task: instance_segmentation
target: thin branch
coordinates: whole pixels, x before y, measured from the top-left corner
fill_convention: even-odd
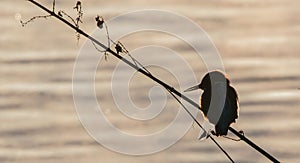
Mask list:
[[[93,41],[91,41],[94,47],[98,52],[103,53],[104,53],[105,59],[105,61],[108,61],[108,55],[107,50],[100,50],[97,46]]]
[[[123,44],[119,41],[118,41],[117,45],[118,45],[122,48],[122,52],[123,52],[129,56],[136,66],[136,67],[140,67],[146,71],[149,75],[152,75],[151,72],[146,69],[145,66],[144,66],[137,60],[132,56]]]
[[[35,16],[25,22],[24,23],[21,19],[20,22],[21,24],[23,28],[25,26],[29,23],[32,22],[36,19],[38,19],[42,18],[46,19],[52,16],[52,14],[48,15],[40,16]],[[57,1],[53,0],[52,8],[52,12],[55,12],[55,8],[56,2]]]
[[[243,134],[240,133],[231,127],[229,127],[229,130],[234,134],[240,138],[242,140],[255,149],[263,155],[270,160],[275,163],[279,163],[279,161],[274,157],[270,154],[254,143],[250,140]]]
[[[111,40],[109,34],[108,28],[106,22],[105,22],[103,17],[98,15],[95,18],[97,24],[97,28],[98,26],[101,30],[103,28],[103,24],[104,24],[106,33],[107,41],[107,46],[110,47],[110,44]],[[95,44],[96,43],[92,42],[96,50],[100,52],[104,52],[105,59],[107,62],[108,58],[108,54],[106,50],[104,51],[100,50]]]
[[[75,21],[75,25],[79,30],[80,26],[79,28],[79,23],[83,23],[82,19],[83,17],[83,13],[82,8],[81,1],[77,1],[76,6],[73,8],[77,10],[77,16],[75,20],[77,21]],[[80,37],[80,35],[77,31],[77,40],[79,43]]]
[[[24,23],[21,19],[20,22],[23,27],[29,23],[35,21],[33,20],[42,18],[46,19],[52,16],[53,15],[46,15],[42,16],[35,16],[25,22]]]
[[[97,46],[93,41],[91,41],[94,47],[97,51],[102,53],[106,51],[107,50],[100,50]]]
[[[166,88],[168,91],[176,100],[185,110],[190,116],[204,132],[208,133],[205,129],[200,123],[191,113],[180,100],[176,97],[172,91]],[[206,136],[209,137],[218,147],[227,157],[232,163],[234,163],[234,161],[231,157],[214,138],[209,134]]]
[[[79,23],[84,23],[82,22],[83,14],[81,3],[80,1],[77,1],[76,6],[73,8],[77,10],[77,17],[75,19],[70,16],[70,15],[65,12],[61,10],[58,12],[58,16],[63,17],[63,16],[67,16],[73,23],[76,27],[78,30],[79,28]],[[56,15],[55,12],[56,0],[53,0],[52,5],[52,11],[51,13],[50,9],[48,13],[50,13],[49,15],[41,16],[35,16],[28,20],[29,21],[23,22],[21,19],[20,22],[23,27],[27,25],[28,23],[32,22],[36,19],[38,19],[42,18],[46,19],[48,18]],[[76,36],[78,43],[80,38],[80,33],[76,32]]]
[[[56,0],[53,0],[52,11],[52,12],[56,12],[55,11]]]
[[[221,136],[224,138],[234,141],[239,142],[237,141],[241,141],[241,139],[237,139],[227,136]]]
[[[101,30],[102,29],[104,24],[105,27],[107,40],[108,42],[107,41],[107,46],[110,47],[110,42],[114,42],[113,43],[115,42],[111,39],[110,39],[108,27],[103,17],[98,15],[95,17],[95,19],[97,24],[97,28],[98,26]]]
[[[104,20],[104,24],[106,31],[106,35],[108,40],[107,44],[108,42],[108,47],[110,47],[110,39],[111,41],[108,29],[108,27],[105,21]]]
[[[72,21],[74,25],[76,25],[76,21],[68,14],[62,10],[61,9],[58,13],[59,16],[64,17],[62,16],[67,16],[67,18],[68,18]]]
[[[103,17],[98,15],[95,17],[96,23],[97,21],[97,26],[101,29],[103,28],[103,24],[105,26],[107,41],[108,39],[108,47],[110,47],[110,42],[112,42],[115,46],[115,48],[117,52],[117,54],[122,53],[124,53],[128,55],[134,63],[137,66],[135,67],[140,67],[146,71],[150,75],[152,75],[150,71],[145,68],[145,66],[144,66],[137,60],[132,56],[126,48],[120,41],[116,42],[110,38],[109,31],[106,23]],[[105,57],[107,57],[106,55]]]

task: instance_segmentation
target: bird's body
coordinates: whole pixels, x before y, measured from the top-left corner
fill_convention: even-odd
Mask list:
[[[201,107],[200,107],[205,117],[207,117],[210,122],[214,123],[215,127],[215,132],[217,136],[222,135],[227,135],[228,127],[229,129],[230,124],[236,122],[236,120],[238,117],[238,97],[236,92],[234,88],[230,86],[227,86],[225,103],[220,117],[216,124],[211,120],[215,117],[210,117],[208,114],[208,112],[210,105],[212,94],[211,96],[211,91],[205,90],[207,91],[204,91],[201,97]],[[210,108],[213,109],[215,108]]]
[[[200,109],[208,120],[215,125],[215,130],[214,134],[217,136],[227,135],[228,129],[231,124],[235,122],[238,117],[238,96],[236,91],[231,85],[230,87],[230,82],[228,78],[226,78],[224,74],[218,71],[213,71],[206,74],[199,85],[190,88],[187,91],[198,89],[202,89],[204,91],[200,99]]]

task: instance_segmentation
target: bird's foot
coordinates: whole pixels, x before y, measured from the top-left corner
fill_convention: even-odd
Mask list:
[[[217,133],[213,130],[212,130],[209,132],[213,135],[219,137],[217,136],[221,136],[220,133]]]
[[[212,135],[217,136],[216,132],[212,130],[210,131]]]

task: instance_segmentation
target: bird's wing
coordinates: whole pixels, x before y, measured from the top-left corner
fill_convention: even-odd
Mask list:
[[[211,98],[211,93],[209,91],[205,91],[202,93],[201,100],[201,104],[200,102],[201,107],[201,111],[202,111],[205,117],[206,117],[209,109]]]
[[[228,123],[230,124],[234,122],[236,122],[236,120],[238,117],[238,96],[236,90],[232,87],[230,85],[227,93],[226,106],[226,108],[224,108],[226,113],[226,116],[229,122]]]

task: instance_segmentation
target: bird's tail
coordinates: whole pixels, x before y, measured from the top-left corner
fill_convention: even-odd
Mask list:
[[[215,135],[218,136],[224,136],[222,135],[226,136],[228,132],[229,124],[219,123],[215,126]]]

